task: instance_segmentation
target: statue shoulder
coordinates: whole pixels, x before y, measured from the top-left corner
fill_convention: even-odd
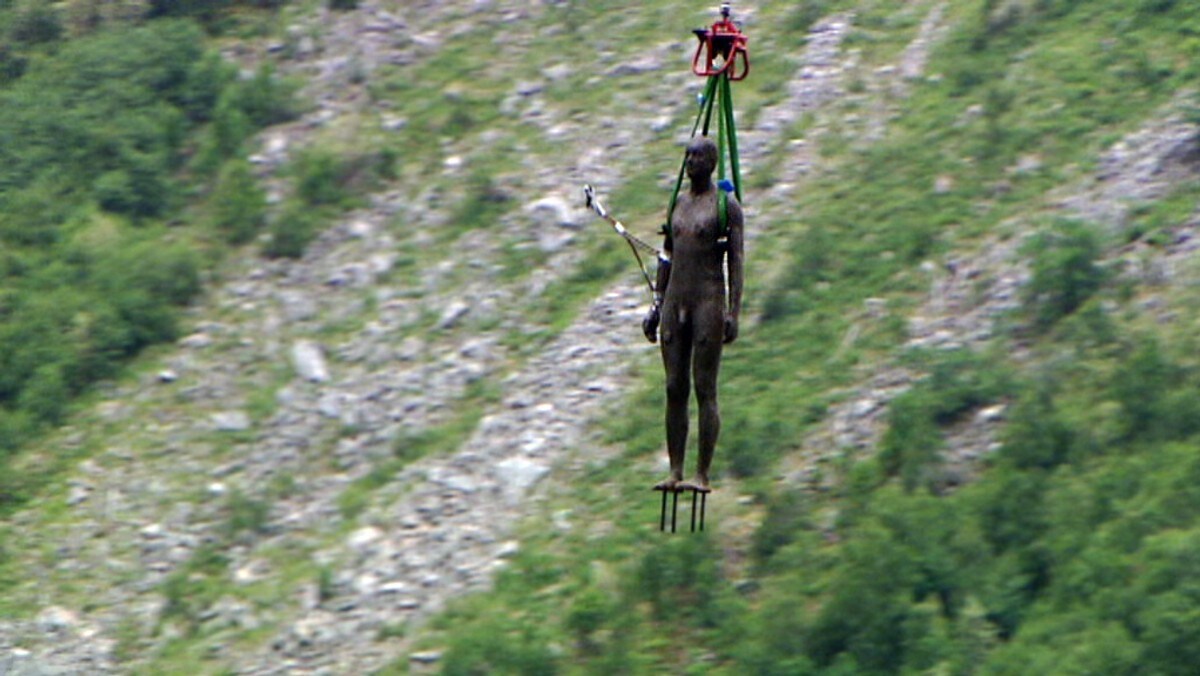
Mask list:
[[[743,212],[741,204],[733,191],[721,192],[725,199],[717,201],[725,203],[725,209],[726,215],[730,220],[738,223],[742,223],[743,217]]]

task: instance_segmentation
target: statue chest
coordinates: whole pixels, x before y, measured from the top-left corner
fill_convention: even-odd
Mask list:
[[[672,236],[677,246],[683,243],[715,243],[720,235],[720,230],[715,191],[697,197],[689,195],[678,203],[672,217]]]

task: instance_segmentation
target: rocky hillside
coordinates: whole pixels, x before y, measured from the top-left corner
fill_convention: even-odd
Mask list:
[[[526,608],[493,590],[497,575],[577,568],[588,583],[618,596],[620,565],[586,548],[648,558],[657,505],[641,491],[662,470],[656,352],[639,334],[647,297],[621,244],[582,208],[580,187],[592,182],[622,219],[647,236],[656,229],[693,116],[700,80],[687,72],[693,44],[687,30],[713,19],[705,9],[664,2],[616,11],[578,2],[362,0],[349,12],[301,2],[283,7],[276,35],[226,44],[226,55],[250,72],[264,59],[303,84],[304,116],[262,132],[252,162],[277,205],[296,189],[292,160],[313,148],[357,161],[387,148],[397,156],[395,177],[374,187],[315,239],[301,259],[266,259],[249,249],[224,262],[188,315],[188,336],[145,355],[22,460],[34,472],[41,456],[69,450],[84,458],[68,475],[6,523],[0,613],[0,674],[153,673],[340,674],[454,668],[467,652],[455,633],[487,614],[521,618],[547,602],[555,609],[530,625],[579,617],[575,577],[544,583]],[[751,607],[770,603],[753,595],[774,571],[762,551],[791,488],[834,498],[813,508],[804,521],[829,547],[852,535],[854,499],[839,493],[870,458],[897,446],[895,404],[925,390],[940,362],[912,354],[995,354],[1012,372],[1044,368],[1056,339],[1030,332],[1023,314],[1040,260],[1031,248],[1047,217],[1084,220],[1108,238],[1095,263],[1137,288],[1103,311],[1133,325],[1189,326],[1196,209],[1135,233],[1160,204],[1189,199],[1197,174],[1195,95],[1184,87],[1095,133],[1059,158],[1026,148],[914,254],[847,217],[837,238],[860,239],[891,277],[834,299],[833,262],[796,262],[821,246],[816,231],[841,185],[863,180],[866,154],[904,133],[949,73],[932,55],[978,18],[978,2],[762,2],[735,9],[752,37],[753,78],[736,86],[748,206],[749,316],[727,363],[731,446],[774,435],[767,460],[736,449],[712,506],[724,576]],[[1001,450],[1020,393],[982,388],[934,431],[943,451],[916,471],[939,494],[976,480]],[[792,350],[768,343],[785,333],[801,343],[813,334],[784,323],[800,302],[811,315],[836,315],[808,361],[790,361],[768,379],[754,368]],[[589,666],[622,631],[617,624],[576,633],[567,653]],[[969,177],[940,171],[921,190],[926,200],[966,192]],[[985,125],[993,111],[965,96],[951,99],[957,126]],[[687,663],[733,668],[735,649],[712,648]]]

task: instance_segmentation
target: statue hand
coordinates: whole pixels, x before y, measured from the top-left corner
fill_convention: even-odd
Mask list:
[[[734,342],[738,336],[738,321],[737,317],[731,314],[726,314],[724,322],[724,343],[729,344]]]
[[[648,312],[643,320],[642,325],[643,332],[649,342],[654,343],[657,341],[657,332],[660,321],[660,312],[659,307],[655,304]]]

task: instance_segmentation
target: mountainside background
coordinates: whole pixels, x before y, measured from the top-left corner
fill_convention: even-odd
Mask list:
[[[656,483],[666,471],[661,366],[639,325],[650,300],[624,244],[582,206],[582,185],[591,182],[618,218],[649,240],[661,224],[704,81],[690,73],[694,29],[716,20],[715,6],[681,2],[293,0],[0,0],[0,674],[316,673],[1192,674],[1200,660],[1200,331],[1200,264],[1200,15],[1184,0],[817,0],[733,3],[750,41],[752,73],[734,86],[747,217],[747,286],[741,333],[722,363],[722,433],[705,533],[659,534]]]

